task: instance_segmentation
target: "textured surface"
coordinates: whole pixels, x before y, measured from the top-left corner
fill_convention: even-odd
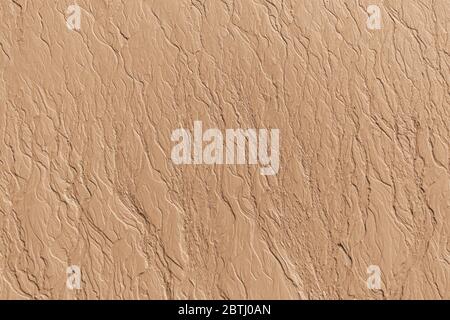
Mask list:
[[[213,0],[107,0],[77,1],[82,10],[81,30],[70,31],[66,26],[68,1],[34,0],[0,0],[0,298],[80,299],[91,298],[286,298],[290,299],[385,298],[450,298],[450,159],[449,152],[450,94],[449,57],[450,5],[449,0],[357,0]],[[178,127],[191,128],[194,120],[203,120],[203,126],[221,128],[280,128],[280,170],[276,176],[261,176],[254,165],[174,165],[170,159],[172,131]],[[382,30],[367,30],[367,5],[380,5],[382,16]],[[80,265],[82,276],[80,291],[66,289],[66,267]],[[382,272],[382,290],[369,290],[366,285],[368,265],[378,265]]]

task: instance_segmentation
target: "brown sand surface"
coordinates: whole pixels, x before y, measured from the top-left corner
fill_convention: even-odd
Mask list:
[[[446,0],[128,0],[77,0],[81,15],[80,29],[69,30],[66,21],[73,16],[71,0],[0,0],[0,299],[355,299],[450,299],[450,2]],[[193,131],[194,121],[201,121],[205,129],[279,129],[279,170],[273,175],[260,175],[261,164],[176,164],[171,160],[172,132],[180,127]],[[369,4],[380,7],[381,29],[371,29],[367,24]],[[378,266],[381,273],[381,289],[368,289],[368,266]],[[80,266],[80,289],[67,288],[67,267]]]

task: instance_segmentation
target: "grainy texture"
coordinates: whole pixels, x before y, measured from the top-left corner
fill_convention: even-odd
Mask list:
[[[66,28],[68,0],[0,0],[0,299],[219,298],[330,299],[351,298],[450,299],[450,158],[449,153],[450,93],[449,0],[283,0],[128,0],[77,0],[81,10],[81,31]],[[261,176],[256,165],[174,165],[171,160],[171,132],[178,127],[191,128],[194,120],[201,120],[206,128],[280,128],[280,170],[276,176]],[[369,30],[366,24],[368,4],[381,6],[382,30]],[[80,291],[66,288],[66,267],[80,265],[82,276]],[[382,290],[367,289],[367,266],[378,265],[382,272]]]

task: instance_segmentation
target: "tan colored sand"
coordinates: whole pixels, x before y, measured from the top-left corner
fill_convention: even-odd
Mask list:
[[[450,7],[448,1],[283,0],[154,0],[77,0],[82,10],[81,31],[70,31],[66,26],[66,9],[73,1],[27,0],[0,0],[0,299],[220,298],[367,299],[450,298],[450,158],[449,154],[450,106]],[[195,119],[212,128],[280,128],[280,170],[276,176],[261,176],[256,165],[207,165],[175,166],[170,159],[172,130],[191,127]],[[368,30],[366,7],[371,3],[381,6],[382,30]],[[378,265],[382,272],[382,290],[369,290],[366,285],[368,265]],[[80,291],[66,288],[66,267],[80,265],[82,276]]]

